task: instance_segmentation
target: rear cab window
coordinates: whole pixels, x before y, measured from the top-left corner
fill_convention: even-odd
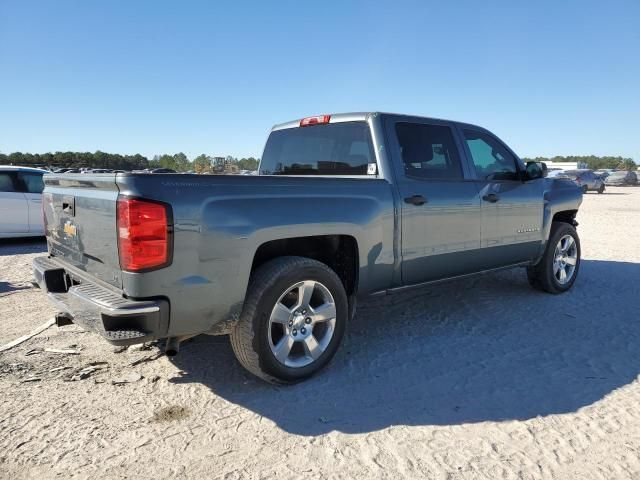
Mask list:
[[[333,123],[275,130],[269,136],[260,165],[260,175],[367,175],[368,165],[376,163],[369,125],[363,121]]]

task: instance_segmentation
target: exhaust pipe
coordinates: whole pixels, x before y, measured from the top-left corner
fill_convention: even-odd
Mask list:
[[[168,337],[165,348],[165,354],[169,357],[173,357],[177,355],[179,351],[180,345],[182,338],[180,337]]]

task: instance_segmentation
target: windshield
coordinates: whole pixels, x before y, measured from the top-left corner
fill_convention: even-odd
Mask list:
[[[342,122],[340,123],[293,128],[273,131],[268,138],[260,165],[260,175],[366,175],[368,164],[376,163],[369,128],[367,122]]]

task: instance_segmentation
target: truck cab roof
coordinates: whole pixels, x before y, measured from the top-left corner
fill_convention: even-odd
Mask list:
[[[431,120],[441,122],[454,123],[462,127],[469,127],[477,130],[486,131],[486,129],[477,125],[452,120],[416,115],[387,112],[371,111],[373,112],[349,112],[320,115],[317,117],[306,117],[299,119],[277,124],[272,127],[271,131],[300,127],[302,121],[312,118],[329,117],[328,121],[322,123],[335,123],[344,122],[365,121],[374,116],[382,116],[405,117],[408,119],[416,119]]]
[[[32,172],[45,173],[49,173],[49,171],[47,170],[37,168],[29,167],[18,166],[6,165],[0,165],[0,171],[23,171]]]

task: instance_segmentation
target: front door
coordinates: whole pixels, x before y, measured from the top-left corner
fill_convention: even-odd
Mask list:
[[[542,240],[543,202],[543,179],[524,181],[522,173],[524,167],[514,154],[497,138],[485,131],[463,128],[462,133],[476,173],[476,179],[482,206],[482,216],[481,239],[485,269],[495,268],[532,260],[539,253]]]
[[[15,172],[5,171],[0,171],[0,234],[4,234],[27,233],[29,228],[28,209],[28,205],[24,193],[20,192],[17,183]]]
[[[405,286],[464,274],[477,270],[476,255],[480,248],[480,233],[481,211],[479,195],[473,180],[468,178],[468,167],[464,164],[451,127],[448,123],[429,120],[406,121],[393,117],[387,120],[387,130],[401,202],[401,233],[402,281]]]

